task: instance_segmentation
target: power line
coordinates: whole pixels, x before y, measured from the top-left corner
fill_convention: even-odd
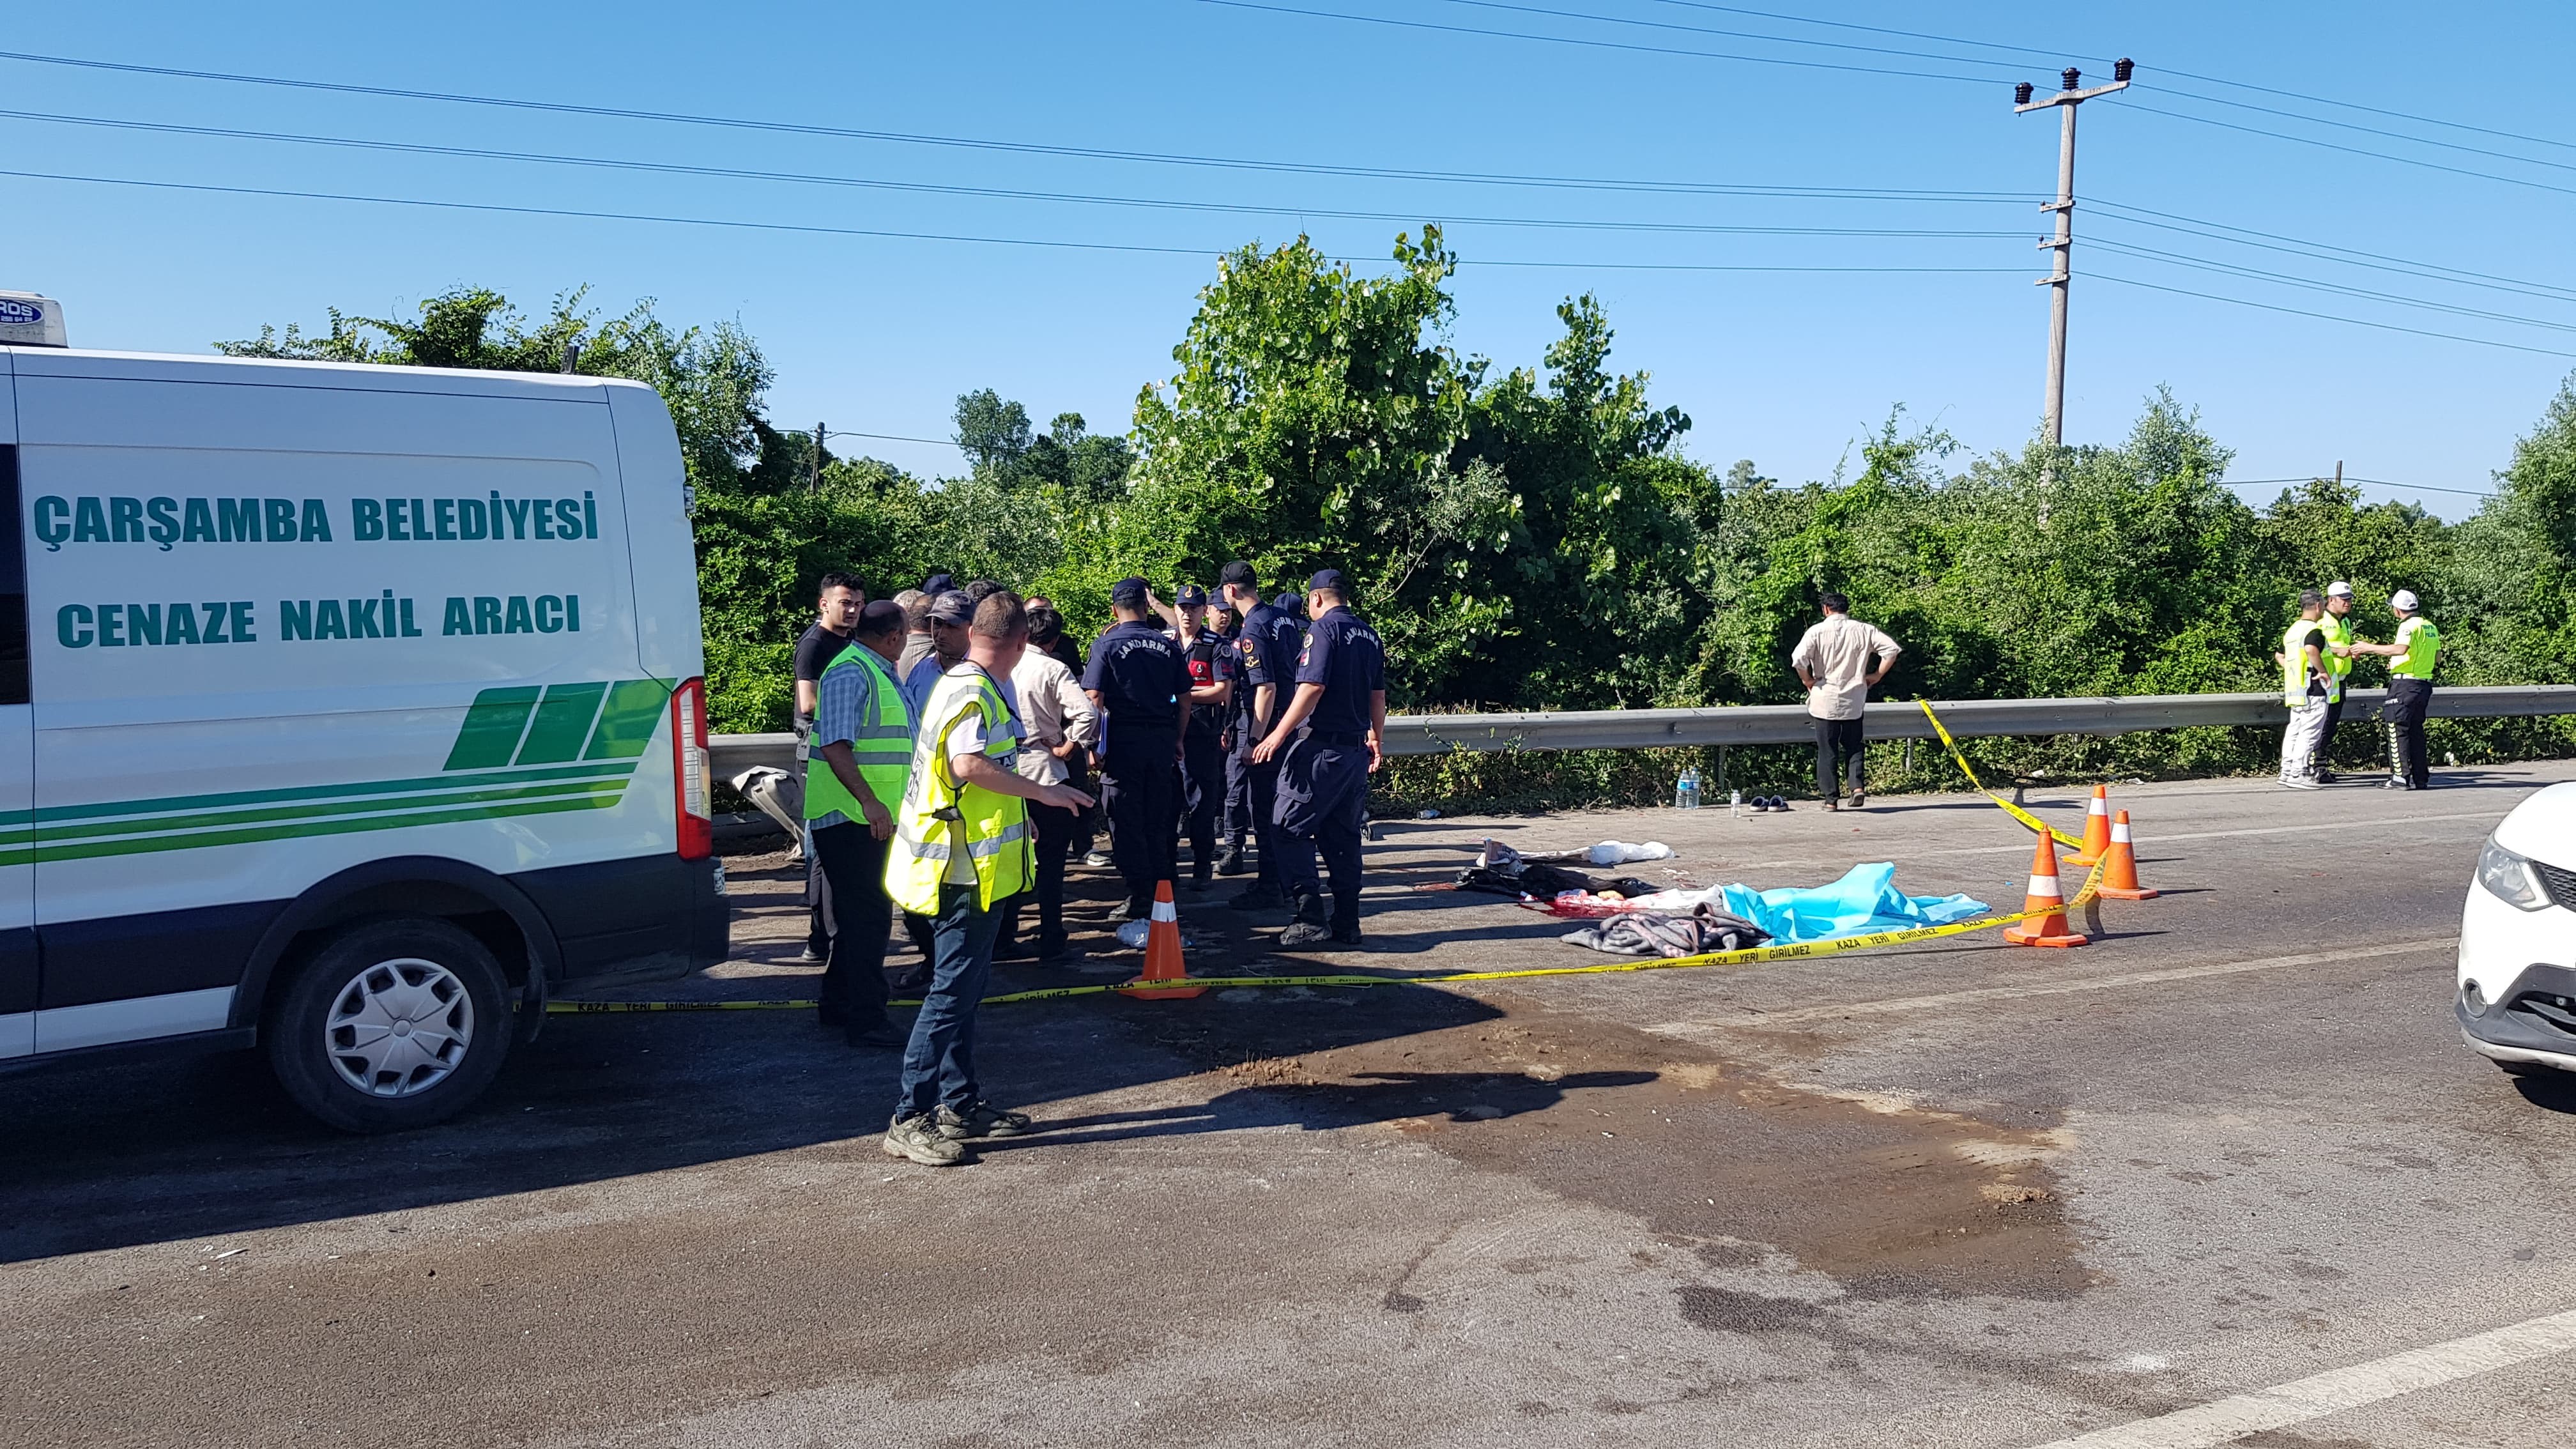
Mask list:
[[[2576,150],[2576,142],[2510,131],[2186,71],[2160,65],[2153,68],[2156,74],[2369,114],[2560,149]],[[1654,3],[1690,9],[1735,14],[1784,22],[1996,50],[2058,62],[2059,52],[2001,43],[1758,10],[1694,0],[1650,0]],[[2248,103],[2174,90],[2173,94],[2190,96],[2216,104],[2263,110]],[[2063,59],[2080,59],[2107,65],[2107,58],[2066,55]],[[2350,125],[2320,117],[2300,117],[2324,125]],[[1785,43],[1824,44],[1782,37]],[[2423,138],[2408,138],[2436,145],[2446,144]]]
[[[2123,109],[2160,116],[2411,166],[2567,195],[2576,195],[2576,188],[2558,186],[2530,179],[2506,176],[2307,137],[2163,109],[2134,101]]]
[[[937,439],[852,430],[830,429],[824,433],[826,438],[841,437],[857,437],[936,445],[963,450],[963,445],[952,439]]]
[[[1310,9],[1245,0],[1196,0],[1197,4],[1451,34],[1514,39],[1636,53],[1723,60],[1798,68],[1988,85],[1996,83],[1992,78],[1712,51],[1653,46],[1624,42],[1570,37]]]
[[[2006,63],[1975,57],[1949,56],[1909,50],[1826,41],[1606,15],[1509,2],[1505,0],[1440,0],[1441,3],[1477,8],[1531,14],[1597,23],[1823,48],[1961,64],[2002,67]]]
[[[1555,229],[1765,235],[1943,238],[2007,238],[2022,235],[2019,231],[1874,228],[1780,227],[1458,215],[1426,217],[1422,212],[1380,212],[995,188],[518,151],[9,110],[0,110],[0,118],[184,135],[541,164],[1002,199],[1224,213],[1417,223],[1427,219],[1447,224],[1509,226]]]
[[[2205,95],[2168,86],[2153,86],[2163,93],[2207,103],[2232,107],[2311,124],[2335,127],[2406,142],[2565,171],[2576,171],[2576,164],[2552,161],[2375,127],[2311,116],[2282,109]]]
[[[2343,481],[2420,492],[2431,492],[2483,498],[2496,496],[2491,490],[2467,490],[2363,478],[2346,475]],[[2244,480],[2227,480],[2221,485],[2229,487],[2250,487],[2297,484],[2328,481],[2323,475],[2311,475],[2306,477]]]
[[[2338,322],[2356,326],[2554,357],[2576,358],[2576,352],[2567,352],[2487,339],[2442,333],[2390,323],[2370,321],[2174,287],[2109,274],[2095,273],[2089,279],[2290,315]]]
[[[2095,244],[2120,254],[2239,277],[2459,315],[2565,332],[2576,332],[2576,325],[2459,306],[2302,278],[2103,239]]]
[[[146,65],[0,50],[0,60],[165,77],[597,117],[915,145],[1150,164],[1386,180],[1653,193],[1976,202],[2024,202],[2032,198],[2025,192],[1773,186],[1372,167],[1126,150],[864,129],[685,112],[672,112]]]
[[[1186,247],[937,233],[550,207],[94,176],[0,169],[0,176],[92,184],[276,198],[331,201],[592,220],[621,221],[815,235],[1035,247],[1212,258],[1233,248]],[[1532,259],[1479,259],[1459,262],[1460,266],[1635,271],[1893,274],[2021,274],[2022,269],[2010,267],[1712,265],[1673,263],[1602,263]],[[1329,260],[1345,262],[1355,259],[1330,255]]]
[[[2085,198],[2085,204],[2109,221],[2190,235],[2255,248],[2451,283],[2554,300],[2576,301],[2576,290],[2544,283],[2469,271],[2193,218],[2096,198]]]

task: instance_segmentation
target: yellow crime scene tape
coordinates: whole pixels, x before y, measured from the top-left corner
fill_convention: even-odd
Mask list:
[[[1156,983],[1090,984],[1028,990],[984,997],[982,1005],[1001,1005],[1107,995],[1146,996],[1165,991],[1237,988],[1429,986],[1535,978],[1753,965],[1924,942],[1997,929],[2049,915],[2081,909],[2093,901],[2105,861],[2097,859],[2077,893],[2058,906],[1941,925],[1864,933],[1796,944],[1767,946],[1681,957],[1645,959],[1575,966],[1400,976],[1338,975],[1191,977]],[[722,1001],[552,1001],[546,1009],[555,1014],[600,1014],[817,1009],[818,1001],[765,999]],[[1927,702],[1922,707],[1946,747],[1979,793],[2031,830],[2045,832],[2072,849],[2082,842],[2055,830],[2029,812],[1987,791]],[[889,1006],[919,1006],[918,998],[890,1001]]]

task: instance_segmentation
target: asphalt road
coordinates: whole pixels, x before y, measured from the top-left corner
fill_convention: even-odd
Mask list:
[[[0,1445],[2043,1445],[2126,1424],[2134,1446],[2221,1442],[2185,1432],[2215,1414],[2261,1428],[2245,1445],[2563,1445],[2576,1355],[2456,1340],[2576,1309],[2576,1253],[2567,1244],[2576,1094],[2518,1085],[2460,1046],[2447,1005],[2460,896],[2481,835],[2564,764],[2451,772],[2435,793],[2287,792],[2247,780],[2122,788],[2157,902],[2104,905],[2101,939],[2074,952],[2004,948],[1991,936],[1753,967],[1546,978],[1440,989],[1232,990],[1191,1002],[1100,999],[992,1009],[983,1020],[987,1091],[1038,1113],[1048,1130],[941,1173],[878,1152],[893,1070],[788,1012],[557,1018],[469,1116],[402,1138],[349,1140],[301,1120],[246,1060],[140,1065],[0,1079]],[[1576,964],[1561,923],[1492,898],[1436,891],[1487,832],[1528,848],[1659,837],[1692,883],[1816,884],[1857,861],[1895,860],[1902,887],[2018,903],[2029,837],[1982,801],[1888,800],[1865,814],[1730,818],[1723,809],[1395,823],[1371,853],[1370,952],[1282,959],[1230,911],[1184,900],[1194,970],[1414,972]],[[807,995],[785,872],[737,860],[739,960],[661,996]],[[1132,955],[1075,974],[1006,970],[1003,986],[1123,977]],[[2328,1386],[2165,1416],[2344,1369]],[[2033,800],[2072,828],[2080,794]]]

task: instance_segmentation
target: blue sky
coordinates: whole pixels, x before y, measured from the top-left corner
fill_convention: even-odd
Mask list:
[[[2067,8],[1750,0],[1736,11],[1678,0],[1191,0],[893,6],[130,5],[25,7],[0,49],[83,59],[1047,147],[1408,171],[1697,185],[1697,192],[1494,184],[1223,167],[636,120],[0,61],[8,171],[1089,245],[1038,247],[507,214],[14,178],[1,284],[62,297],[78,345],[180,352],[326,312],[395,313],[452,284],[493,285],[530,306],[581,282],[610,311],[649,295],[674,322],[738,318],[773,359],[779,424],[944,438],[954,395],[978,387],[1123,429],[1139,384],[1160,376],[1219,250],[1298,234],[1375,268],[1395,231],[1442,219],[1464,261],[1453,342],[1504,367],[1538,361],[1566,295],[1597,292],[1619,333],[1616,360],[1694,418],[1687,451],[1795,481],[1829,476],[1853,439],[1898,403],[1979,450],[2017,445],[2038,416],[2047,323],[2037,198],[2054,187],[2055,117],[2011,114],[2009,83],[2135,56],[2141,85],[2083,109],[2068,438],[2114,441],[2158,383],[2201,410],[2248,480],[2346,469],[2457,517],[2475,500],[2420,488],[2484,489],[2576,359],[2576,277],[2560,277],[2576,207],[2576,144],[2576,123],[2538,58],[2568,53],[2576,9],[2537,5],[2101,4]],[[875,181],[828,185],[350,148],[28,119],[27,113]],[[2109,277],[2531,348],[2523,351],[2310,318],[2114,283]],[[2112,243],[2482,313],[2439,311],[2114,251]],[[1743,9],[2037,48],[2032,55],[1758,17]],[[939,445],[853,439],[837,443],[931,472],[957,467]],[[2227,127],[2247,127],[2511,178],[2493,181]],[[921,186],[1187,203],[1195,209],[901,189]],[[2490,135],[2243,88],[2249,85],[2489,128]],[[2361,268],[2312,255],[2313,243],[2377,254],[2405,269]],[[1711,193],[1722,186],[1881,192],[1878,198]],[[1787,36],[1912,54],[1781,44],[1711,31]],[[2239,245],[2249,230],[2296,241],[2302,252]],[[1814,68],[1823,64],[1940,73],[1963,81]],[[1769,56],[1806,67],[1668,53],[1677,49]],[[1851,267],[1830,273],[1676,268]]]

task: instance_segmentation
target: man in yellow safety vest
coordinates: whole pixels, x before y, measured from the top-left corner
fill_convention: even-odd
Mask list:
[[[2441,632],[2421,614],[2419,598],[2411,591],[2400,589],[2390,599],[2391,608],[2399,623],[2394,642],[2384,645],[2358,641],[2341,647],[2348,653],[2389,656],[2390,686],[2381,714],[2390,736],[2391,776],[2385,788],[2419,790],[2430,788],[2425,729]]]
[[[2352,586],[2346,581],[2329,582],[2325,591],[2326,607],[2318,622],[2327,640],[2323,660],[2337,687],[2327,705],[2322,736],[2316,752],[2316,778],[2323,784],[2335,784],[2337,778],[2330,768],[2331,748],[2352,681],[2353,661],[2349,653],[2335,647],[2350,644],[2354,637],[2349,620],[2354,596]]]
[[[825,1027],[840,1027],[851,1046],[892,1047],[905,1041],[885,1016],[889,994],[882,968],[894,909],[883,884],[887,842],[894,836],[894,806],[903,799],[912,750],[912,718],[890,668],[905,643],[904,612],[884,600],[859,610],[849,643],[836,654],[815,683],[815,709],[807,744],[805,813],[815,854],[829,886],[835,925],[821,988],[819,1015]]]
[[[2284,734],[2280,782],[2285,788],[2319,789],[2316,773],[2329,702],[2340,695],[2340,680],[2325,665],[2327,637],[2320,622],[2325,606],[2324,595],[2313,589],[2301,591],[2299,617],[2285,631],[2282,648],[2273,655],[2284,671],[2284,703],[2290,711]]]
[[[1090,806],[1091,796],[1065,785],[1040,783],[1015,772],[1020,725],[1002,690],[1027,646],[1028,627],[1022,598],[1005,589],[987,596],[972,614],[965,657],[941,674],[920,711],[904,796],[895,816],[883,881],[893,903],[932,922],[931,978],[904,1054],[897,1107],[882,1147],[888,1155],[935,1167],[959,1163],[970,1139],[1018,1135],[1031,1126],[1027,1115],[1000,1109],[982,1098],[973,1063],[974,1018],[989,974],[1005,902],[1029,889],[1034,879],[1034,853],[1027,801],[1073,810]]]

